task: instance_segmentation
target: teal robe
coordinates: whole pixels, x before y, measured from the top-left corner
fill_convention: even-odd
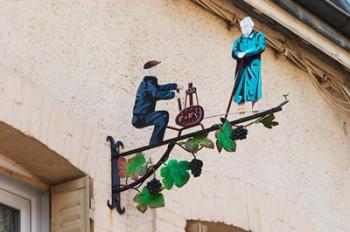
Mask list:
[[[238,104],[243,103],[247,101],[255,101],[259,100],[262,96],[262,90],[261,73],[260,75],[261,67],[261,54],[265,49],[266,45],[264,33],[260,32],[252,31],[248,37],[243,35],[239,37],[234,41],[232,49],[232,57],[237,60],[236,73],[235,71],[236,77],[234,88],[234,94],[233,101]],[[245,52],[245,55],[242,59],[238,58],[238,52]]]

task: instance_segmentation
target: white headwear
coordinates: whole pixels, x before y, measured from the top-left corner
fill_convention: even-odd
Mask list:
[[[246,17],[240,21],[240,25],[241,31],[244,35],[248,36],[251,32],[254,26],[254,23],[250,16]]]

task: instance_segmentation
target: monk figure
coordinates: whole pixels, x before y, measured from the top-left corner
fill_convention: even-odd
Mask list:
[[[232,100],[239,105],[239,112],[244,111],[244,106],[245,102],[252,102],[252,109],[253,113],[257,102],[262,96],[261,66],[261,53],[264,52],[266,45],[264,33],[253,30],[254,26],[254,23],[250,17],[246,17],[240,22],[240,26],[242,35],[235,39],[232,49],[232,57],[237,61],[236,72],[235,70],[236,76],[235,83],[233,92],[234,96]]]

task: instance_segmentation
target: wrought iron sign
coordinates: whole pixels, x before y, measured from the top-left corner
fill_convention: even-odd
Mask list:
[[[121,193],[128,190],[132,189],[137,191],[134,201],[138,210],[144,213],[149,208],[163,207],[165,203],[163,192],[171,189],[175,186],[179,188],[187,184],[191,176],[200,177],[204,164],[196,155],[203,148],[212,149],[216,147],[218,151],[235,152],[238,141],[246,139],[249,126],[260,124],[270,129],[279,124],[275,120],[274,113],[281,111],[283,106],[288,102],[287,95],[283,102],[277,106],[263,111],[258,111],[254,108],[262,95],[260,70],[261,60],[260,54],[265,50],[265,39],[264,34],[253,30],[254,22],[248,17],[240,21],[242,35],[236,39],[233,45],[232,56],[238,62],[235,74],[235,82],[225,113],[206,117],[207,118],[222,116],[221,123],[213,125],[207,128],[202,124],[204,118],[204,108],[199,104],[197,90],[191,82],[185,92],[184,106],[179,95],[183,87],[175,83],[160,85],[156,76],[157,70],[161,62],[153,60],[148,62],[144,65],[145,75],[137,90],[135,104],[133,111],[132,125],[137,128],[143,128],[149,126],[154,126],[152,135],[148,145],[127,151],[121,151],[125,147],[121,141],[115,141],[111,135],[106,138],[110,142],[111,154],[111,177],[112,181],[111,201],[107,202],[109,209],[115,209],[121,214],[125,213],[125,208],[121,204]],[[168,126],[169,115],[167,111],[156,111],[156,101],[161,100],[169,100],[177,97],[179,112],[175,120],[176,126]],[[167,145],[167,149],[156,163],[146,159],[142,152]],[[190,154],[191,161],[184,160],[168,159],[175,146],[179,146]],[[227,119],[228,115],[237,113],[229,113],[232,101],[238,104],[241,117],[231,121]],[[164,136],[166,129],[179,131],[177,137],[164,140]],[[252,102],[252,111],[245,112],[244,107],[245,102]],[[199,131],[183,134],[183,131],[195,127],[199,127]],[[211,132],[215,132],[216,143],[207,137]],[[156,171],[160,168],[161,181],[157,178]],[[128,156],[134,156],[128,160]],[[125,179],[122,184],[121,179]],[[146,185],[144,184],[150,178]]]

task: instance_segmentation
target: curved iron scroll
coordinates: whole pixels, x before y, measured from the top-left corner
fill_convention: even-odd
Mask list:
[[[120,156],[120,147],[124,147],[122,142],[118,141],[116,143],[112,136],[108,136],[106,141],[109,141],[111,145],[111,168],[112,188],[112,192],[111,194],[112,204],[108,199],[107,204],[110,209],[116,208],[120,215],[125,213],[125,207],[121,207],[121,202],[120,193],[136,187],[136,186],[140,186],[167,160],[176,143],[175,142],[169,143],[167,149],[162,156],[158,162],[154,165],[150,166],[147,170],[146,174],[139,179],[127,185],[120,185],[120,179],[118,165],[118,159]]]
[[[117,161],[120,155],[120,147],[124,147],[123,143],[119,141],[115,142],[114,138],[112,136],[108,136],[106,140],[110,142],[111,154],[111,177],[112,181],[111,186],[112,184],[111,203],[108,199],[107,204],[110,209],[112,209],[116,208],[119,214],[124,214],[125,212],[125,207],[121,207],[121,205],[120,192],[115,191],[113,190],[114,186],[120,186],[120,179],[118,167],[118,163]]]
[[[164,162],[168,160],[170,154],[174,147],[176,143],[174,142],[170,143],[169,144],[166,151],[165,152],[157,163],[148,168],[146,174],[137,180],[125,186],[121,186],[121,185],[113,187],[113,191],[117,192],[118,193],[126,191],[140,185],[152,175]]]

